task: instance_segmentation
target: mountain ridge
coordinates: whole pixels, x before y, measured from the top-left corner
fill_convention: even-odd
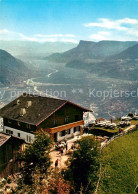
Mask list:
[[[2,84],[17,83],[22,81],[20,80],[22,80],[29,75],[30,71],[24,62],[12,56],[11,54],[4,50],[0,49],[0,81]]]
[[[111,60],[120,59],[132,59],[130,60],[138,59],[138,42],[137,44],[131,47],[130,47],[127,49],[116,55],[111,56],[108,58],[106,58],[110,60],[111,58]]]
[[[42,58],[48,55],[59,51],[60,52],[64,52],[76,46],[77,45],[76,43],[66,42],[44,42],[28,41],[24,41],[14,40],[8,41],[4,40],[0,40],[0,49],[1,49],[5,50],[18,58],[22,58],[22,56],[26,58],[27,57],[31,58],[29,57],[35,58],[37,57]]]
[[[85,70],[89,72],[98,74],[100,76],[108,77],[112,78],[121,79],[134,80],[134,81],[138,80],[137,76],[138,72],[138,43],[135,44],[135,42],[127,42],[125,43],[125,47],[128,46],[128,44],[130,47],[115,55],[111,55],[108,57],[103,58],[103,60],[100,59],[99,61],[94,61],[83,59],[85,60],[79,59],[75,59],[70,61],[66,63],[66,67],[74,68],[77,69],[81,69]],[[101,44],[103,45],[104,44],[100,42],[100,44]],[[107,53],[107,47],[105,50],[106,50]],[[133,45],[134,46],[131,46],[129,45]],[[124,48],[123,46],[121,49]]]
[[[137,41],[102,41],[98,42],[86,41],[82,41],[82,39],[76,47],[63,53],[55,53],[49,56],[44,58],[45,59],[51,61],[58,62],[62,62],[67,63],[74,60],[102,60],[110,56],[118,54],[123,51],[132,46],[133,46],[138,43]]]

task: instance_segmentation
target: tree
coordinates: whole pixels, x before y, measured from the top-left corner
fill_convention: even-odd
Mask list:
[[[52,141],[50,135],[42,131],[40,131],[36,134],[35,139],[35,141],[31,144],[27,146],[26,147],[25,151],[20,155],[20,159],[23,163],[23,167],[21,169],[21,173],[23,182],[26,184],[33,184],[33,180],[34,174],[41,174],[40,181],[43,179],[43,175],[45,176],[51,164],[50,156],[49,155],[52,144]]]
[[[78,143],[78,149],[75,151],[74,151],[72,155],[69,159],[69,164],[68,169],[64,172],[65,174],[65,178],[71,181],[74,188],[74,193],[78,193],[76,192],[83,193],[93,193],[91,192],[95,189],[96,183],[98,179],[99,163],[100,165],[99,158],[99,148],[98,144],[94,138],[93,136],[86,136],[88,137],[84,137],[76,143]]]
[[[34,174],[33,180],[34,180],[32,185],[30,185],[22,184],[22,187],[20,187],[16,188],[15,192],[18,194],[26,194],[24,193],[31,194],[37,193],[46,194],[70,194],[71,186],[69,181],[64,180],[63,176],[58,172],[51,168],[51,169],[48,170],[48,174],[47,175],[41,182],[41,185],[40,182],[40,178],[41,174]]]

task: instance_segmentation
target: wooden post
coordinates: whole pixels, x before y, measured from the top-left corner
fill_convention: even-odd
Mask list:
[[[80,134],[83,135],[83,128],[84,127],[80,126]]]

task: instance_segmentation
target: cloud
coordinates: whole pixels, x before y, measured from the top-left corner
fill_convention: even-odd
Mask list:
[[[98,33],[101,35],[110,35],[110,32],[106,31],[99,31]]]
[[[51,35],[38,34],[34,35],[37,37],[43,37],[41,38],[48,37],[46,38],[54,37],[58,38],[59,37],[65,37],[74,38],[76,36],[72,34],[49,34]]]
[[[99,32],[92,34],[89,36],[90,39],[95,41],[106,40],[110,40],[110,32],[106,31],[99,31]]]
[[[112,32],[105,34],[97,31],[97,32],[92,34],[89,36],[89,40],[94,41],[109,40],[124,41],[138,41],[138,33],[134,35],[126,33],[116,33]]]
[[[74,39],[63,38],[59,41],[63,42],[67,42],[78,43],[78,41]]]
[[[138,37],[138,27],[136,28],[132,28],[127,31],[128,36],[129,35],[132,35]]]
[[[5,32],[5,34],[10,32],[6,29],[1,29],[0,32],[0,34],[4,34]]]
[[[123,19],[117,20],[118,23],[123,24],[133,24],[131,25],[135,24],[138,24],[138,20],[129,18],[125,18]]]
[[[90,40],[97,40],[95,41],[104,40],[123,40],[125,41],[130,40],[134,40],[138,41],[138,20],[133,18],[126,18],[115,20],[113,20],[105,18],[101,18],[97,20],[99,21],[97,22],[95,22],[84,24],[85,27],[94,29],[94,33],[89,36]]]
[[[129,18],[126,18],[118,20],[112,20],[105,18],[101,18],[97,20],[100,22],[96,22],[88,23],[84,24],[85,27],[96,27],[108,29],[117,30],[123,31],[127,31],[127,30],[129,27],[129,25],[138,25],[138,20]]]
[[[11,31],[10,31],[6,29],[0,29],[0,40],[19,40],[40,42],[58,42],[56,41],[63,42],[68,42],[77,43],[79,42],[75,39],[75,35],[71,34],[53,34],[49,35],[45,34],[46,35],[40,34],[33,35],[31,36],[27,36],[22,33]]]

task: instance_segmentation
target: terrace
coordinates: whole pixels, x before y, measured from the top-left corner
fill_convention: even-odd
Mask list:
[[[112,121],[103,120],[102,118],[102,121],[97,120],[99,121],[94,123],[88,128],[89,133],[91,133],[97,135],[106,136],[104,135],[108,136],[112,136],[117,134],[118,133],[122,132],[128,128],[130,126],[134,126],[138,125],[138,121],[136,117],[131,117],[130,119],[129,117],[129,121],[126,117],[126,120],[122,120],[120,119]]]

